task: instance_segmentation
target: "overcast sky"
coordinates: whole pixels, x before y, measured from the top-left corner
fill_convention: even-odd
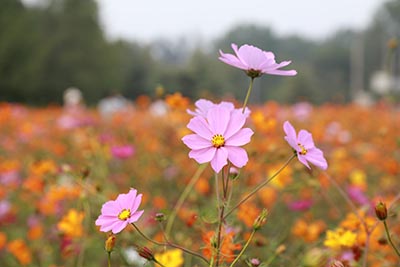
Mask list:
[[[332,1],[312,0],[255,0],[245,1],[223,0],[201,0],[197,1],[183,0],[162,0],[158,1],[132,0],[98,0],[100,11],[100,17],[108,37],[133,39],[143,41],[150,41],[159,37],[175,38],[185,35],[201,37],[206,40],[218,37],[232,27],[241,23],[254,23],[264,26],[269,26],[279,34],[288,34],[297,33],[310,38],[323,38],[330,35],[334,31],[342,27],[349,27],[355,29],[363,29],[370,23],[377,8],[386,1],[380,0],[336,0]]]

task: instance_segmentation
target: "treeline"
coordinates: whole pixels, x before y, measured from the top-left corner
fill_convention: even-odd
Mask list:
[[[143,94],[154,96],[156,87],[162,85],[167,94],[178,91],[189,97],[196,98],[209,95],[220,97],[228,95],[242,99],[248,85],[248,80],[235,69],[222,63],[217,59],[219,48],[226,52],[232,52],[230,46],[232,42],[240,45],[246,43],[252,44],[275,53],[277,61],[292,60],[290,67],[296,69],[300,75],[288,78],[264,76],[256,81],[252,102],[272,99],[289,103],[301,100],[306,100],[316,103],[331,101],[345,102],[350,101],[357,86],[369,91],[370,78],[375,71],[385,68],[390,55],[391,72],[398,73],[398,48],[393,42],[393,38],[398,38],[400,26],[400,0],[392,0],[384,4],[376,13],[374,19],[365,31],[342,30],[323,41],[308,40],[300,36],[279,36],[270,27],[251,25],[243,25],[236,27],[205,47],[198,46],[190,40],[160,40],[147,44],[123,40],[113,41],[107,40],[99,23],[97,3],[93,0],[43,0],[39,6],[26,6],[19,0],[2,0],[0,11],[0,101],[9,101],[37,105],[44,105],[62,102],[62,93],[69,87],[74,86],[81,89],[87,103],[93,104],[111,92],[118,92],[131,99]],[[386,44],[392,39],[390,49]]]

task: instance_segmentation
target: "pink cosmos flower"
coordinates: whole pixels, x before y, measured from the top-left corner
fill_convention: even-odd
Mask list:
[[[195,116],[201,116],[205,118],[207,117],[207,112],[212,108],[217,106],[221,106],[229,109],[230,110],[235,110],[238,112],[242,112],[242,109],[235,109],[234,103],[222,101],[221,103],[217,104],[205,99],[200,99],[195,102],[196,109],[194,111],[187,109],[188,114]],[[244,114],[245,114],[247,118],[251,112],[246,106]]]
[[[128,224],[136,222],[140,218],[144,211],[138,211],[138,208],[141,202],[142,194],[137,195],[137,190],[132,188],[127,194],[122,194],[118,195],[117,199],[109,201],[103,204],[101,211],[101,215],[97,219],[95,223],[98,226],[100,226],[100,231],[105,232],[111,231],[116,234],[123,230]]]
[[[263,74],[277,75],[288,76],[293,76],[297,74],[297,70],[280,70],[280,68],[290,65],[291,61],[284,61],[278,64],[275,60],[275,56],[272,52],[268,51],[264,51],[254,46],[245,44],[238,49],[237,44],[231,44],[232,48],[236,55],[230,54],[225,54],[220,49],[220,55],[219,59],[223,62],[227,64],[243,70],[245,71],[247,75],[253,78],[259,77]]]
[[[311,169],[308,163],[309,162],[323,170],[326,170],[328,166],[327,162],[323,155],[323,152],[319,149],[315,147],[311,133],[305,130],[300,130],[298,136],[293,126],[287,121],[283,124],[283,128],[286,134],[285,139],[295,151],[300,162],[310,169]]]
[[[219,172],[229,161],[235,166],[239,168],[243,167],[248,162],[248,156],[246,151],[240,147],[250,142],[253,131],[249,128],[242,128],[246,120],[246,115],[222,106],[217,106],[211,108],[207,113],[207,117],[199,116],[192,117],[187,127],[195,133],[183,137],[182,140],[190,149],[189,157],[195,159],[199,164],[210,162],[212,167],[215,172]]]

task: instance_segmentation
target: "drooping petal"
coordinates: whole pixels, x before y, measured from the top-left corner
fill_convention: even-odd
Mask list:
[[[226,165],[227,165],[228,152],[226,148],[222,147],[218,149],[216,149],[215,155],[211,161],[211,165],[213,169],[216,173],[220,172],[221,169]]]
[[[203,163],[209,162],[213,159],[216,152],[216,148],[212,147],[208,148],[207,148],[196,150],[191,150],[189,153],[189,157],[195,159],[198,163],[202,164]]]
[[[299,161],[309,169],[311,169],[311,168],[308,163],[306,157],[304,155],[298,154],[298,156],[297,156]]]
[[[207,140],[200,136],[196,134],[191,134],[183,137],[182,140],[186,146],[187,145],[190,149],[201,149],[205,148],[213,146],[212,145],[211,140]]]
[[[263,73],[272,75],[289,76],[293,76],[297,75],[297,71],[295,70],[286,70],[270,69],[266,69],[268,70],[264,70]]]
[[[310,149],[305,156],[308,162],[323,170],[326,170],[328,166],[328,164],[325,158],[324,157],[323,153],[320,149],[316,148],[312,148],[314,149]]]
[[[229,122],[230,118],[230,110],[226,109],[226,108],[218,106],[218,107],[211,108],[208,112],[207,116],[207,120],[209,124],[211,130],[213,134],[223,134],[225,131]]]
[[[240,147],[232,146],[228,146],[230,147],[226,147],[228,151],[228,160],[235,166],[239,168],[240,168],[246,165],[248,161],[248,156],[246,150]]]
[[[207,122],[203,117],[198,116],[191,119],[187,126],[188,128],[200,136],[206,139],[211,140],[213,134],[210,129]]]
[[[226,140],[225,145],[228,146],[241,146],[246,144],[250,142],[251,136],[255,133],[249,128],[242,128],[244,129],[240,129],[237,133]]]

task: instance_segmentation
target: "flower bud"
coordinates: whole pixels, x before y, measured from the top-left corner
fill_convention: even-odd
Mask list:
[[[380,202],[376,204],[375,208],[375,212],[378,219],[382,221],[386,220],[387,216],[387,210],[386,205],[385,203],[380,201]]]
[[[156,213],[155,216],[155,220],[159,222],[165,221],[166,219],[165,214],[163,213]]]
[[[137,250],[138,254],[142,257],[148,260],[149,261],[153,261],[155,260],[154,255],[154,254],[149,248],[145,247],[138,247]]]
[[[260,214],[256,219],[254,222],[253,227],[254,230],[256,231],[260,229],[262,225],[264,225],[266,221],[266,216],[267,218],[268,213],[267,209],[263,209]]]
[[[112,252],[115,245],[116,240],[116,236],[115,235],[111,233],[107,238],[105,242],[105,250],[109,253],[111,253]]]
[[[261,265],[261,261],[257,258],[251,258],[249,261],[249,265],[252,267],[257,267]]]

